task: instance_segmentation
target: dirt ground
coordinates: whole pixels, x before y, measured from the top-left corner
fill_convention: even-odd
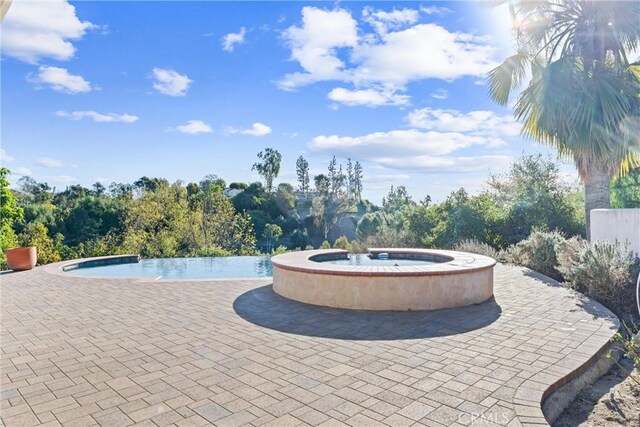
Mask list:
[[[640,386],[636,383],[619,366],[614,366],[609,372],[589,387],[582,391],[552,426],[557,427],[569,427],[580,426],[584,427],[619,426],[640,427]],[[629,360],[620,361],[627,371],[633,369]],[[640,378],[640,372],[635,371],[636,378]]]

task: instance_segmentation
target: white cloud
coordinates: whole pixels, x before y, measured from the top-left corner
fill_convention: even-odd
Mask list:
[[[361,136],[354,137],[333,135],[327,136],[321,135],[314,138],[309,145],[309,149],[316,150],[329,151],[338,155],[352,155],[356,153],[363,155],[372,160],[378,158],[393,156],[409,157],[422,154],[433,156],[446,155],[458,150],[474,146],[480,146],[497,147],[503,145],[504,141],[492,137],[468,135],[457,132],[448,132],[422,131],[412,129],[408,130],[395,130],[387,132],[377,132]]]
[[[28,63],[36,63],[43,58],[51,58],[62,61],[71,59],[75,53],[75,48],[71,41],[82,39],[86,31],[97,27],[89,21],[82,21],[77,17],[75,7],[64,0],[35,1],[31,0],[21,0],[13,2],[2,24],[2,53]]]
[[[19,167],[11,171],[13,174],[21,176],[28,176],[32,175],[32,171],[29,169],[25,167]]]
[[[358,136],[318,135],[308,145],[309,150],[326,152],[340,156],[357,158],[385,168],[413,170],[442,173],[449,172],[464,173],[491,169],[499,170],[511,157],[492,151],[506,145],[506,141],[519,135],[520,125],[509,115],[503,116],[491,111],[473,111],[466,113],[455,110],[444,110],[425,108],[410,112],[405,119],[414,129],[375,132]]]
[[[268,135],[272,132],[272,128],[267,125],[257,122],[255,122],[250,128],[246,129],[238,129],[231,127],[227,127],[227,132],[233,134],[237,134],[237,133],[259,137]]]
[[[9,163],[14,161],[16,159],[15,158],[9,155],[4,149],[0,149],[0,162],[5,163]]]
[[[184,96],[193,82],[187,75],[183,75],[173,70],[169,69],[153,68],[152,72],[155,79],[153,86],[160,93],[170,96]]]
[[[258,122],[254,123],[253,123],[252,127],[241,132],[244,134],[255,136],[264,136],[270,134],[273,130],[268,126],[264,124]]]
[[[496,137],[514,137],[519,135],[522,126],[514,119],[512,115],[499,115],[492,111],[485,110],[475,111],[464,113],[457,110],[451,110],[425,108],[411,111],[406,118],[411,127],[439,131],[446,131],[463,132],[472,135],[488,135]]]
[[[408,105],[410,101],[410,96],[399,94],[392,90],[360,89],[351,90],[341,87],[333,89],[327,96],[330,100],[350,106],[366,106],[373,107],[390,105],[395,106],[401,106]]]
[[[486,38],[464,33],[453,33],[437,24],[419,24],[404,30],[385,34],[380,43],[361,44],[353,53],[352,60],[359,65],[353,70],[355,81],[384,82],[388,84],[405,84],[411,81],[433,78],[451,80],[464,76],[482,76],[496,64],[494,60],[495,49],[488,44]]]
[[[449,81],[465,76],[482,76],[496,64],[496,49],[489,44],[489,38],[468,33],[452,32],[441,26],[433,23],[419,23],[416,10],[410,9],[395,10],[388,12],[366,8],[363,16],[377,31],[367,33],[361,28],[346,9],[327,10],[308,6],[302,9],[302,25],[292,26],[283,32],[285,43],[291,50],[291,59],[300,63],[301,71],[287,74],[276,83],[281,89],[290,90],[320,81],[335,81],[353,84],[355,93],[372,89],[380,91],[379,87],[396,96],[408,96],[402,94],[410,82],[433,78]],[[371,105],[356,103],[351,105]]]
[[[55,91],[63,92],[73,94],[89,92],[92,88],[89,82],[85,80],[82,76],[70,74],[67,69],[53,66],[40,66],[36,75],[28,75],[27,80],[36,84],[45,84]]]
[[[434,91],[430,96],[435,99],[443,100],[448,98],[448,91],[444,89],[439,89],[435,91]]]
[[[461,156],[431,156],[426,155],[407,158],[386,157],[377,159],[377,162],[384,166],[392,168],[410,170],[417,170],[430,173],[461,173],[484,172],[490,170],[496,171],[501,170],[508,166],[512,160],[511,156],[499,155]]]
[[[80,120],[84,118],[89,118],[96,122],[109,122],[132,123],[136,122],[139,118],[138,116],[127,114],[123,114],[109,113],[105,114],[94,111],[78,111],[68,112],[60,110],[56,112],[56,116],[68,118],[72,120]]]
[[[286,75],[278,84],[281,89],[291,90],[303,85],[324,80],[340,80],[348,78],[343,69],[345,64],[337,57],[336,48],[354,47],[358,44],[357,23],[348,11],[340,9],[330,11],[306,5],[302,10],[302,23],[301,27],[291,26],[282,33],[287,46],[291,49],[291,59],[297,61],[305,71],[304,73],[294,73]]]
[[[484,171],[488,169],[498,170],[510,161],[510,156],[498,155],[455,155],[456,151],[477,147],[492,149],[504,145],[502,140],[485,136],[475,136],[452,132],[421,131],[413,130],[397,130],[386,132],[378,132],[357,137],[319,136],[310,141],[309,148],[313,151],[322,151],[341,156],[357,158],[385,168],[420,171],[427,173],[466,173]]]
[[[61,168],[66,167],[66,164],[62,161],[61,160],[49,157],[41,157],[39,158],[38,158],[36,163],[41,166],[47,168]]]
[[[188,120],[187,124],[178,126],[176,128],[177,131],[182,133],[189,134],[197,134],[210,133],[214,130],[206,123],[200,120]]]
[[[369,24],[380,34],[384,34],[391,30],[396,30],[407,26],[416,23],[419,17],[419,11],[414,9],[407,8],[401,9],[394,9],[390,11],[377,10],[368,6],[363,9],[362,15],[363,20]]]
[[[420,12],[426,15],[441,15],[452,12],[452,10],[446,7],[432,6],[426,7],[424,6],[420,8]]]
[[[229,33],[224,36],[222,40],[222,48],[224,51],[231,52],[233,51],[236,45],[244,44],[244,40],[246,32],[245,27],[242,27],[238,33]]]

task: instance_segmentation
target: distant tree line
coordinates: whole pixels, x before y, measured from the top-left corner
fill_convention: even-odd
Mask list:
[[[584,235],[584,199],[579,187],[566,182],[559,170],[558,164],[541,156],[524,156],[512,164],[508,174],[490,177],[483,192],[473,196],[462,188],[453,192],[442,203],[433,203],[430,197],[416,202],[404,186],[392,186],[379,207],[362,198],[362,165],[347,158],[346,169],[333,157],[325,173],[309,178],[309,163],[301,156],[296,161],[298,188],[286,183],[275,184],[280,168],[281,156],[273,149],[261,151],[256,168],[266,183],[227,183],[217,175],[208,175],[198,182],[171,184],[164,178],[143,177],[132,183],[93,184],[89,189],[76,184],[56,193],[48,184],[26,177],[21,177],[15,189],[9,188],[9,169],[0,168],[0,199],[2,203],[0,222],[0,264],[4,269],[4,251],[9,247],[37,245],[41,263],[73,258],[124,253],[138,253],[145,257],[246,255],[277,250],[337,245],[363,251],[366,246],[406,246],[450,248],[461,241],[472,239],[501,249],[525,239],[533,229],[558,230],[566,236]],[[640,207],[640,169],[611,182],[612,202],[615,207]],[[349,217],[356,221],[355,240],[343,238],[330,242],[331,232],[342,217]],[[225,189],[236,190],[232,198],[225,196]]]

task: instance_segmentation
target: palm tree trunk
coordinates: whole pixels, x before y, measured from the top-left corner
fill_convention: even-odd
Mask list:
[[[591,209],[603,209],[610,208],[610,183],[611,177],[607,172],[599,168],[593,168],[588,174],[584,181],[585,189],[585,207],[586,231],[587,239],[591,241],[590,218]]]

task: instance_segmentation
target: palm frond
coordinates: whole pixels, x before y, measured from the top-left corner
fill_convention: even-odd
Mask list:
[[[489,95],[494,101],[501,105],[507,105],[511,93],[520,88],[525,77],[526,77],[529,57],[527,52],[520,51],[515,54],[505,59],[504,62],[489,72],[486,77],[488,85]]]

